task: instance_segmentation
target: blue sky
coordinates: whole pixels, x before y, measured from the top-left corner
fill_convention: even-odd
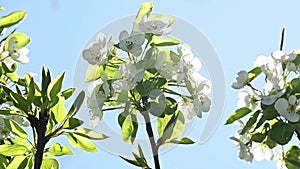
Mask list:
[[[275,164],[271,162],[255,162],[251,164],[237,160],[238,150],[229,139],[235,132],[237,128],[233,126],[223,126],[227,116],[236,109],[237,92],[229,87],[237,72],[242,69],[251,69],[254,61],[258,55],[268,55],[279,48],[280,34],[282,26],[286,26],[286,35],[284,48],[287,52],[294,48],[299,49],[300,29],[298,10],[300,2],[295,0],[284,1],[274,0],[243,0],[191,0],[187,1],[171,0],[153,0],[154,12],[172,15],[180,18],[192,24],[206,36],[214,47],[218,55],[223,68],[225,77],[226,95],[225,107],[222,115],[222,119],[215,133],[206,143],[189,146],[178,146],[161,156],[162,169],[191,169],[202,168],[213,169],[217,168],[246,169],[255,167],[256,169],[275,168]],[[64,70],[67,74],[65,88],[73,86],[73,80],[78,75],[73,75],[81,52],[91,37],[102,28],[116,20],[126,16],[134,15],[144,1],[140,0],[105,1],[93,0],[86,1],[80,0],[75,1],[65,0],[23,1],[7,0],[0,3],[7,9],[3,14],[16,10],[24,10],[28,12],[28,16],[18,27],[18,31],[27,33],[32,39],[30,46],[30,63],[20,66],[20,72],[30,71],[39,73],[42,65],[48,66],[55,76]],[[121,168],[126,169],[133,168],[117,156],[101,149],[101,146],[98,153],[87,153],[80,150],[74,150],[75,155],[59,158],[62,169],[72,168],[77,169],[85,168],[89,169],[112,168]],[[199,139],[206,117],[197,121],[189,135],[195,140]],[[56,140],[68,144],[65,139]]]

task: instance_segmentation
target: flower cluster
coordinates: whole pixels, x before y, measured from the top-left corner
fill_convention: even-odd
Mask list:
[[[234,137],[230,137],[240,149],[239,158],[246,161],[250,162],[254,159],[258,161],[265,160],[273,160],[276,162],[277,168],[290,168],[298,165],[290,161],[291,155],[291,149],[283,153],[281,146],[289,146],[294,135],[300,140],[300,129],[299,125],[300,115],[300,80],[299,76],[300,60],[300,56],[296,50],[292,50],[287,53],[281,50],[277,51],[273,52],[268,56],[259,56],[254,63],[254,67],[250,72],[243,70],[237,73],[236,82],[231,83],[234,89],[244,89],[239,92],[238,109],[228,117],[226,124],[230,124],[236,121],[238,121],[241,128]],[[261,89],[255,87],[253,80],[257,78],[261,74],[263,74],[264,87]],[[245,117],[249,114],[253,114],[248,119],[246,123],[243,122],[241,118]]]
[[[125,105],[130,99],[129,94],[146,96],[143,98],[150,98],[150,92],[156,89],[162,92],[165,98],[169,95],[175,96],[176,103],[179,107],[178,110],[182,111],[186,118],[190,120],[195,116],[202,117],[202,112],[206,112],[210,111],[211,101],[208,96],[211,88],[211,82],[200,74],[201,64],[199,58],[194,56],[190,47],[186,44],[182,44],[176,39],[164,39],[162,35],[167,35],[172,31],[171,26],[174,21],[172,17],[165,15],[155,15],[145,14],[133,23],[133,29],[130,34],[127,30],[121,31],[119,35],[119,42],[114,41],[111,36],[107,39],[101,32],[97,36],[96,41],[91,43],[82,53],[83,58],[90,64],[87,75],[91,80],[86,80],[100,83],[93,90],[91,96],[87,98],[87,105],[92,116],[91,121],[92,126],[95,127],[98,120],[102,118],[103,114],[102,109],[106,106],[114,106],[122,104]],[[163,48],[168,46],[177,46],[177,51],[175,52],[169,49]],[[95,69],[96,64],[99,74],[89,70]],[[120,97],[129,98],[129,100],[120,100]],[[155,84],[157,80],[163,84]],[[182,91],[186,94],[181,94],[177,91]],[[109,101],[115,99],[115,102]],[[155,103],[159,103],[156,99]],[[164,104],[168,104],[166,100]]]

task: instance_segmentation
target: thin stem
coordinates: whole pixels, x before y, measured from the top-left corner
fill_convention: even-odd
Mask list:
[[[150,143],[151,147],[154,160],[155,168],[156,169],[160,169],[160,165],[158,153],[159,146],[156,145],[154,137],[153,131],[150,120],[149,113],[147,111],[143,111],[145,112],[142,112],[142,114],[146,123],[146,129]]]
[[[284,39],[285,31],[285,27],[283,27],[281,35],[281,39],[280,48],[281,52],[283,49]]]
[[[150,41],[148,40],[146,45],[143,51],[141,57],[141,61],[143,59],[147,48],[149,45]]]
[[[123,106],[119,106],[121,107],[116,107],[104,109],[101,110],[103,111],[108,111],[113,110],[126,108]]]

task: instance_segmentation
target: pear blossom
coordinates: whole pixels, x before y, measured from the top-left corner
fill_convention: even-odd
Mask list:
[[[194,72],[199,72],[202,66],[201,62],[199,58],[194,56],[190,47],[186,44],[180,44],[177,49],[178,52],[181,58],[179,59],[181,60],[177,63],[178,67],[177,65],[178,72],[172,77],[179,83],[183,80],[184,80],[187,75]]]
[[[97,125],[99,121],[103,116],[102,108],[104,105],[105,99],[106,101],[106,96],[104,92],[99,90],[101,86],[100,84],[94,88],[90,97],[87,97],[87,106],[92,117],[91,116],[90,123],[91,127],[95,128]]]
[[[129,63],[124,63],[126,64],[122,64],[119,69],[119,73],[121,74],[122,78],[113,82],[112,87],[116,90],[130,90],[134,88],[137,84],[137,82],[139,82],[143,79],[144,75],[144,69],[141,69],[137,68],[135,64]]]
[[[13,59],[14,61],[19,62],[23,64],[25,64],[29,62],[30,60],[28,56],[27,56],[30,50],[25,47],[20,47],[18,46],[18,42],[16,37],[13,37],[9,39],[8,46],[8,51],[1,52],[4,57],[9,57]],[[12,62],[10,61],[9,61],[7,62]]]
[[[254,159],[257,161],[267,160],[269,161],[273,159],[274,155],[273,150],[271,149],[266,145],[259,144],[257,143],[253,143],[252,147],[253,146],[254,147],[252,151],[253,153]]]
[[[243,70],[239,72],[238,73],[236,79],[237,81],[232,83],[232,85],[231,86],[235,89],[240,89],[242,88],[249,83],[249,79],[248,72],[244,70]]]
[[[234,137],[230,137],[230,139],[238,143],[237,146],[237,148],[238,146],[240,150],[239,155],[239,159],[244,160],[247,162],[252,162],[254,157],[250,149],[250,147],[249,147],[243,142],[239,139]]]
[[[142,52],[142,46],[145,40],[145,35],[140,33],[132,32],[129,36],[129,33],[125,30],[124,30],[120,33],[119,38],[119,47],[123,50],[127,52],[131,53],[135,56],[139,56]]]
[[[139,30],[145,33],[150,33],[158,36],[165,35],[169,34],[170,33],[172,29],[170,27],[171,24],[170,17],[158,15],[157,16],[153,15],[144,15],[140,23],[138,23]]]
[[[107,40],[105,36],[103,33],[100,33],[97,35],[96,42],[91,43],[88,48],[83,51],[82,54],[83,57],[89,64],[94,65],[98,65],[100,66],[105,64],[107,60],[107,58],[113,48],[113,43],[112,38],[110,35]]]
[[[193,100],[193,110],[199,118],[202,118],[202,113],[204,112],[208,112],[210,110],[211,104],[211,100],[205,95],[201,95],[203,96],[194,97]]]
[[[297,55],[297,51],[294,49],[289,52],[291,53],[286,53],[280,50],[274,52],[270,55],[276,60],[284,63],[288,62],[292,62],[294,59],[295,61],[295,59]]]
[[[254,89],[250,89],[246,90],[240,91],[238,95],[239,99],[237,104],[238,108],[241,108],[246,107],[252,110],[253,112],[256,109],[259,103],[259,99],[258,92],[253,90]]]
[[[297,99],[296,96],[292,95],[290,96],[289,96],[288,100],[284,98],[281,98],[277,100],[274,106],[277,111],[281,116],[285,117],[288,121],[293,122],[298,122],[300,118],[300,114],[298,113],[300,109],[300,99]]]

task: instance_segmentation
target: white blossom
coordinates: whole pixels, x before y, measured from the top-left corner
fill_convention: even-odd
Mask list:
[[[144,70],[142,69],[137,68],[135,64],[129,63],[124,63],[126,64],[122,64],[119,69],[119,73],[121,74],[122,78],[113,82],[112,87],[116,90],[130,90],[134,88],[137,84],[137,82],[139,82],[143,79],[144,75]]]
[[[276,164],[276,168],[279,169],[288,169],[285,164],[282,151],[280,150],[278,151],[274,154],[274,156],[273,160],[274,160]]]
[[[11,57],[14,61],[19,62],[23,64],[25,64],[29,62],[30,60],[28,56],[29,51],[30,50],[25,47],[20,47],[18,46],[18,42],[16,37],[13,37],[9,39],[8,46],[8,51],[5,51],[1,54],[5,57]],[[7,62],[12,62],[10,61],[9,61]]]
[[[239,139],[234,137],[231,137],[229,138],[238,143],[237,146],[238,146],[240,150],[239,155],[239,159],[244,160],[247,162],[252,162],[253,160],[253,155],[249,147],[245,145],[246,144]]]
[[[288,98],[288,100],[284,98],[281,98],[277,100],[274,106],[277,111],[281,116],[285,117],[288,121],[293,122],[298,122],[300,118],[300,114],[298,114],[298,112],[300,109],[300,99],[297,100],[296,96],[292,95]]]
[[[238,95],[239,99],[237,104],[238,108],[241,108],[246,107],[252,110],[253,112],[256,109],[259,103],[259,99],[257,91],[254,91],[253,89],[250,89],[246,90],[240,91]]]
[[[236,78],[236,82],[233,82],[231,86],[232,86],[232,88],[236,89],[240,89],[244,87],[244,86],[248,84],[249,80],[248,72],[244,70],[243,70],[239,72],[238,73]]]
[[[88,48],[83,51],[82,54],[83,57],[89,64],[94,65],[98,65],[100,66],[105,64],[107,60],[107,58],[113,48],[113,43],[112,38],[110,35],[107,40],[105,36],[103,33],[100,33],[97,35],[96,42],[91,43]]]
[[[253,144],[252,147],[254,147],[252,151],[253,153],[254,159],[257,161],[268,160],[268,161],[272,160],[274,155],[273,150],[268,147],[267,145],[263,145],[258,143],[251,143]]]
[[[294,49],[292,50],[288,53],[286,53],[280,50],[274,52],[270,55],[276,60],[284,63],[288,62],[292,62],[295,59],[297,55],[297,51]]]
[[[150,33],[158,36],[165,35],[166,35],[170,33],[172,29],[170,27],[170,17],[162,16],[152,16],[144,15],[140,23],[138,23],[139,30],[145,33]]]
[[[132,32],[129,36],[129,33],[125,30],[124,30],[120,33],[119,38],[119,47],[123,50],[127,52],[131,53],[135,56],[139,56],[142,52],[142,46],[145,40],[145,36],[144,34]]]

